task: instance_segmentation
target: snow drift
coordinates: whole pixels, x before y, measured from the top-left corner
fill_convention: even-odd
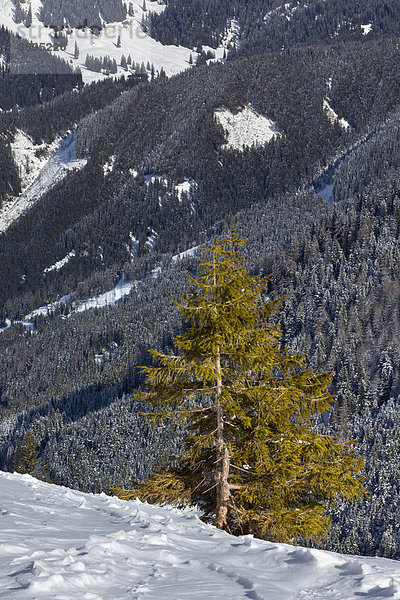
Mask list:
[[[252,600],[347,600],[361,598],[400,598],[400,566],[397,562],[380,558],[354,557],[256,540],[249,536],[236,538],[202,523],[194,511],[152,506],[135,501],[127,503],[105,495],[91,495],[40,482],[27,475],[0,473],[0,598],[8,600],[126,600],[203,600],[207,599]]]

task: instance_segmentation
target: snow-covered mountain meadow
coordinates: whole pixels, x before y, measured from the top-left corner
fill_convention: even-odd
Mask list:
[[[118,22],[108,23],[99,15],[104,27],[98,32],[94,33],[88,28],[67,28],[67,46],[54,50],[56,55],[82,71],[82,78],[86,84],[106,77],[105,73],[88,70],[85,65],[87,55],[102,58],[107,55],[111,60],[116,59],[118,69],[114,76],[128,75],[128,69],[121,66],[121,59],[124,54],[126,59],[130,55],[134,63],[150,62],[159,71],[162,67],[168,75],[176,74],[189,67],[189,61],[191,49],[174,45],[164,45],[152,38],[148,33],[143,25],[143,20],[149,12],[160,13],[165,9],[165,5],[153,1],[149,3],[149,10],[143,10],[143,2],[133,0],[131,8],[131,15],[127,14],[125,20]],[[46,48],[53,47],[54,37],[54,32],[50,27],[46,27],[39,17],[43,2],[39,0],[30,3],[32,10],[32,22],[29,28],[22,23],[16,23],[15,6],[11,0],[0,0],[0,25],[4,25],[7,29],[36,44],[41,44]],[[78,56],[74,57],[76,46],[78,50]]]
[[[126,20],[119,22],[109,23],[96,35],[88,29],[69,28],[67,38],[67,46],[57,49],[56,55],[82,71],[82,78],[86,84],[107,77],[102,73],[97,73],[86,68],[85,63],[87,55],[100,58],[107,56],[117,61],[118,69],[114,76],[128,75],[127,70],[121,66],[121,57],[130,55],[134,63],[149,62],[153,64],[156,70],[163,68],[168,75],[173,75],[189,67],[190,49],[173,45],[166,46],[150,37],[141,23],[148,12],[143,10],[143,4],[135,0],[132,3],[132,15],[126,15]],[[0,0],[0,25],[4,25],[7,29],[36,44],[42,44],[47,48],[53,46],[54,32],[50,27],[46,27],[40,19],[40,11],[42,4],[39,0],[32,1],[32,23],[30,27],[15,22],[15,5],[9,0]],[[149,11],[158,13],[164,10],[166,6],[155,2],[149,2]],[[79,56],[75,58],[75,49],[76,45],[79,51]]]
[[[104,495],[92,495],[41,482],[30,476],[0,472],[0,597],[5,600],[126,600],[203,600],[207,599],[252,600],[349,600],[381,598],[400,598],[400,563],[386,559],[359,557],[260,541],[250,536],[234,537],[201,522],[195,511],[153,506],[136,501],[126,502]]]

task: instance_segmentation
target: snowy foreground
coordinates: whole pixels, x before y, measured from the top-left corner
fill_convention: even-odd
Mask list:
[[[194,512],[154,507],[138,502],[125,502],[103,495],[90,495],[40,482],[27,475],[0,474],[0,598],[14,600],[65,600],[69,599],[100,600],[134,599],[141,600],[198,600],[219,599],[284,600],[288,599],[311,600],[374,598],[400,598],[400,563],[384,559],[354,557],[255,540],[250,536],[235,538],[202,523]]]

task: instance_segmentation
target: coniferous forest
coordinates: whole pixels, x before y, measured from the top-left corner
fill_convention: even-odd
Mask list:
[[[199,273],[198,247],[209,247],[233,228],[248,240],[242,251],[250,274],[269,277],[268,298],[286,297],[278,318],[282,345],[306,356],[308,365],[318,373],[333,372],[330,407],[314,425],[317,432],[355,441],[356,453],[365,460],[365,486],[369,494],[349,504],[344,498],[328,509],[333,526],[322,547],[343,552],[400,558],[399,508],[400,480],[400,161],[399,7],[397,2],[297,1],[293,2],[168,0],[164,11],[149,12],[149,31],[162,44],[182,44],[198,55],[187,70],[171,77],[149,71],[83,84],[81,73],[52,54],[21,51],[20,66],[29,58],[48,65],[44,72],[31,63],[27,71],[10,69],[9,48],[16,41],[6,28],[0,28],[0,225],[5,209],[25,190],[24,171],[16,156],[13,142],[21,132],[34,143],[37,158],[72,132],[75,137],[77,158],[86,162],[49,187],[21,216],[0,229],[0,469],[12,471],[28,431],[42,476],[63,485],[95,493],[144,481],[156,464],[167,468],[185,438],[184,425],[151,424],[140,414],[148,408],[135,392],[145,384],[139,365],[150,365],[149,349],[171,354],[175,337],[184,330],[175,302],[187,291],[188,274],[194,277]],[[97,28],[105,21],[122,20],[130,8],[120,2],[102,2],[95,6],[46,0],[41,10],[43,22],[79,27],[88,14]],[[268,143],[232,147],[217,115],[221,109],[237,115],[248,108],[274,122],[276,134]],[[219,63],[211,58],[235,22],[240,33]],[[118,302],[99,301],[112,289],[129,289]]]

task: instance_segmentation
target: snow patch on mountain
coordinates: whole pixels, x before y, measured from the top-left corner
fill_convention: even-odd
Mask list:
[[[22,192],[31,185],[38,175],[40,171],[46,163],[58,144],[59,139],[49,145],[45,143],[36,145],[29,136],[20,130],[17,130],[13,140],[10,145],[14,161],[16,165],[21,182]]]
[[[57,183],[63,179],[69,171],[81,169],[86,165],[87,160],[76,158],[76,132],[69,133],[66,137],[54,144],[48,146],[40,145],[34,145],[28,136],[18,131],[12,145],[12,150],[17,164],[24,174],[26,190],[16,199],[12,199],[3,206],[0,211],[0,233],[5,232],[13,222],[26,212],[48,191]],[[49,150],[53,150],[53,154],[49,157]]]
[[[67,305],[76,295],[75,293],[71,293],[63,296],[57,300],[44,306],[38,308],[29,313],[25,316],[24,321],[30,323],[37,317],[48,316],[54,313],[58,310],[63,306]]]
[[[11,327],[12,323],[11,320],[7,319],[5,319],[4,324],[4,326],[0,327],[0,332],[3,332],[7,330]]]
[[[75,257],[75,250],[73,250],[67,254],[64,258],[58,261],[52,265],[44,269],[43,273],[45,274],[51,272],[55,270],[58,271],[69,262],[71,258]]]
[[[317,192],[314,192],[314,195],[319,195],[329,204],[333,201],[334,195],[334,188],[333,183],[327,183],[321,190]]]
[[[106,176],[114,171],[115,164],[116,160],[116,155],[112,155],[109,159],[103,166],[103,171],[105,176]]]
[[[246,600],[340,600],[358,598],[398,598],[400,589],[400,567],[398,562],[386,559],[349,556],[323,551],[256,540],[251,536],[234,537],[200,521],[197,511],[154,506],[135,501],[126,502],[104,495],[88,494],[41,482],[29,476],[0,472],[0,586],[2,600],[111,600],[133,598],[137,600],[212,600],[223,599]]]
[[[135,281],[125,281],[122,277],[115,286],[110,290],[100,295],[81,302],[74,308],[74,312],[82,312],[94,308],[100,308],[114,304],[130,294],[135,285]]]
[[[139,246],[139,241],[131,231],[129,234],[129,242],[126,247],[127,247],[127,250],[131,257],[132,262],[137,255]]]
[[[76,292],[68,294],[53,302],[34,310],[25,316],[25,321],[29,322],[38,317],[42,316],[46,317],[57,311],[68,303],[70,304],[70,314],[83,312],[95,308],[101,308],[112,305],[129,295],[137,283],[133,281],[126,281],[122,277],[113,288],[104,293],[78,302]]]
[[[227,138],[227,142],[221,148],[243,150],[247,147],[264,145],[280,135],[275,126],[274,122],[265,116],[258,114],[250,104],[238,109],[233,113],[229,110],[225,108],[217,109],[214,114],[217,123],[221,125]]]
[[[199,246],[195,246],[193,247],[188,249],[178,254],[173,256],[172,259],[173,263],[183,259],[194,256],[198,253],[200,247]]]
[[[152,231],[148,234],[147,239],[145,243],[145,247],[147,247],[150,251],[153,250],[157,242],[157,239],[159,234],[153,229],[150,230]]]
[[[197,187],[197,183],[191,180],[185,180],[182,182],[174,185],[175,192],[177,193],[179,201],[182,202],[184,193],[188,198],[191,198],[194,192]]]
[[[342,129],[349,130],[351,130],[351,126],[347,120],[343,118],[339,118],[339,117],[332,107],[330,106],[329,101],[328,99],[324,99],[323,102],[323,109],[329,120],[332,124],[338,123]]]
[[[159,183],[164,185],[168,185],[168,179],[162,176],[157,174],[152,173],[144,176],[145,181],[147,185],[154,184],[158,181]],[[136,173],[136,177],[138,176],[138,172],[133,170],[131,171]]]
[[[204,52],[212,52],[215,56],[215,58],[210,59],[206,62],[209,64],[213,62],[225,62],[230,50],[234,48],[239,50],[240,46],[240,34],[241,30],[239,21],[236,19],[232,19],[228,22],[225,34],[219,46],[216,48],[206,45],[201,46]]]
[[[290,2],[286,2],[274,8],[266,13],[263,18],[263,21],[266,22],[270,21],[272,17],[277,17],[286,18],[287,21],[290,21],[296,10],[308,8],[308,3],[301,3],[297,0],[295,0]]]
[[[368,34],[372,29],[372,23],[368,23],[370,24],[362,24],[361,27],[363,35],[368,35]]]

